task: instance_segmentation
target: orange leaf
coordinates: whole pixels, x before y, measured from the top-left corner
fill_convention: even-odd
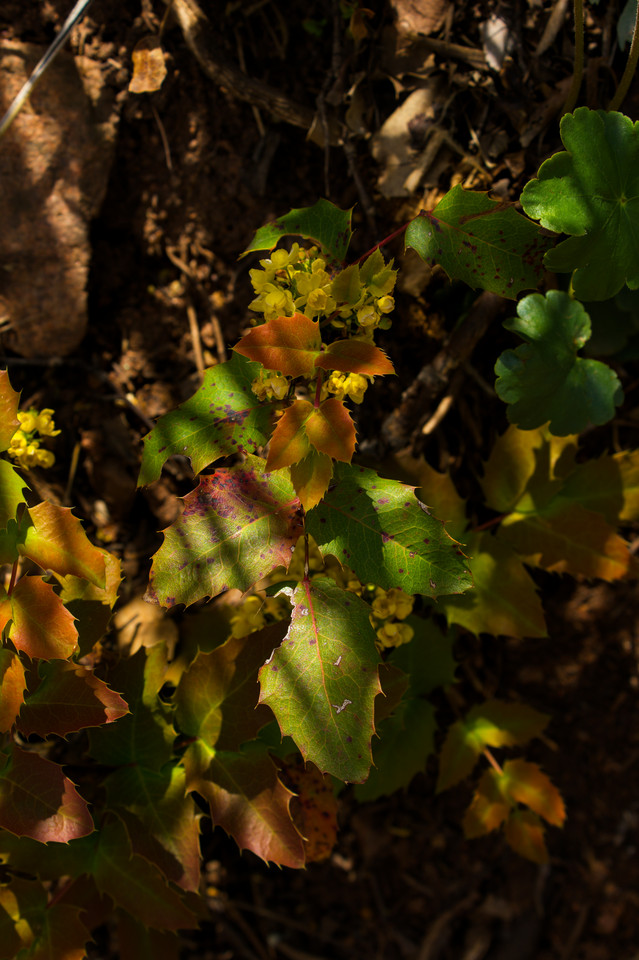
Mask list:
[[[355,449],[356,439],[355,426],[343,402],[334,397],[322,402],[318,408],[314,408],[305,425],[306,433],[310,442],[316,450],[334,459],[350,463]]]
[[[164,54],[158,36],[145,36],[138,42],[132,52],[133,70],[133,75],[129,85],[129,91],[133,93],[141,93],[154,92],[160,89],[167,73]]]
[[[333,472],[333,463],[331,457],[311,449],[309,454],[303,460],[290,466],[291,482],[300,501],[306,512],[316,506],[322,499],[328,488]]]
[[[504,776],[507,780],[507,789],[510,796],[520,803],[524,804],[555,826],[562,827],[565,820],[565,807],[560,793],[550,780],[536,764],[519,759],[506,762],[503,769]]]
[[[9,731],[13,725],[23,703],[23,696],[26,685],[24,667],[20,659],[14,652],[7,649],[0,649],[0,732],[5,733]]]
[[[8,372],[5,370],[0,371],[0,451],[6,450],[9,446],[13,435],[20,426],[17,416],[18,405],[20,396],[11,386],[9,379]]]
[[[511,814],[506,824],[505,830],[506,840],[513,850],[525,858],[539,864],[547,863],[549,858],[544,838],[544,827],[536,814],[529,811],[515,810]]]
[[[245,335],[233,349],[249,359],[261,363],[266,369],[278,371],[287,376],[296,377],[300,376],[313,377],[316,359],[321,349],[321,339],[318,321],[313,321],[304,315],[297,313],[292,317],[277,317],[255,328]]]
[[[355,339],[348,340],[338,340],[329,345],[326,351],[316,359],[315,366],[327,370],[336,370],[373,376],[391,374],[395,373],[393,365],[381,349],[371,343]]]
[[[305,457],[311,449],[309,440],[304,429],[304,425],[313,412],[313,405],[308,401],[297,399],[291,406],[287,408],[278,421],[271,438],[265,469],[268,472],[292,465]]]
[[[499,788],[498,777],[493,770],[487,770],[481,777],[470,806],[466,812],[463,821],[464,836],[468,839],[479,837],[499,828],[507,818],[512,806],[505,801]]]
[[[9,635],[16,648],[23,651],[31,658],[50,659],[67,659],[73,652],[77,644],[77,631],[74,625],[74,619],[52,587],[37,576],[25,576],[18,581],[11,595],[12,616],[13,622]]]
[[[20,553],[32,560],[44,569],[65,576],[70,574],[87,580],[101,588],[105,588],[105,561],[103,551],[91,544],[82,527],[80,520],[72,514],[71,509],[57,506],[49,501],[44,501],[28,510],[33,526],[29,527],[26,534],[24,544],[19,546]]]

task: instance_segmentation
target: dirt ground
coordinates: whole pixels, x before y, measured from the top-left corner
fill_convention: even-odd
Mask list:
[[[458,183],[512,200],[559,142],[557,121],[570,83],[574,40],[570,8],[563,0],[371,1],[348,21],[337,2],[199,1],[206,23],[195,29],[192,0],[180,4],[192,27],[169,12],[161,37],[168,74],[156,92],[130,93],[133,47],[158,32],[166,7],[158,0],[95,2],[0,150],[0,203],[6,219],[0,245],[0,358],[26,402],[54,408],[60,428],[54,470],[32,474],[36,493],[76,506],[92,537],[121,556],[126,574],[122,602],[143,593],[150,559],[191,480],[186,464],[143,492],[135,491],[141,446],[152,420],[195,392],[201,367],[223,360],[247,321],[252,257],[237,260],[256,229],[271,218],[324,196],[355,211],[354,258]],[[638,775],[639,771],[637,585],[589,583],[538,575],[551,637],[533,642],[459,635],[459,696],[471,705],[478,693],[516,696],[552,716],[547,739],[527,750],[561,788],[569,814],[564,830],[549,830],[550,864],[540,868],[513,855],[500,835],[466,842],[459,825],[471,793],[465,785],[434,797],[435,760],[406,793],[361,806],[342,794],[340,838],[331,859],[300,872],[267,868],[209,825],[203,836],[204,869],[212,916],[200,933],[184,936],[184,960],[359,958],[444,960],[635,960],[639,957]],[[378,459],[381,423],[478,293],[446,285],[445,277],[403,253],[401,239],[388,248],[402,267],[394,324],[381,340],[399,372],[395,382],[371,389],[357,426],[364,454]],[[513,340],[494,322],[455,387],[455,403],[439,427],[415,441],[412,431],[427,421],[436,407],[417,410],[405,443],[439,469],[451,467],[464,495],[472,496],[480,463],[506,421],[503,405],[486,394],[495,358]],[[4,108],[69,12],[70,0],[4,0],[0,14],[0,106]],[[587,65],[579,104],[605,107],[626,63],[615,33],[623,2],[587,4]],[[627,413],[587,438],[591,454],[637,445]],[[90,954],[91,960],[110,960],[116,956],[106,928]],[[629,362],[620,373],[631,408],[638,368]],[[639,84],[635,81],[623,109],[635,120],[639,114]],[[444,696],[438,704],[444,728],[454,717]]]

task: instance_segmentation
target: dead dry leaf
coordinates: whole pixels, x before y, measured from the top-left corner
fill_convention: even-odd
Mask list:
[[[133,69],[133,75],[128,88],[130,92],[139,94],[154,92],[160,89],[167,73],[164,54],[158,37],[150,35],[141,39],[136,45],[132,53]]]
[[[441,29],[451,6],[450,0],[391,0],[391,7],[395,10],[397,30],[400,36],[419,34],[428,35]]]

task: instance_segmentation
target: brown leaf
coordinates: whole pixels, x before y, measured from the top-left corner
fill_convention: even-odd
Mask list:
[[[167,71],[163,52],[158,36],[148,36],[141,39],[136,45],[132,53],[133,69],[133,75],[129,85],[129,91],[133,93],[149,93],[159,90],[166,76]]]
[[[437,31],[443,26],[446,16],[451,5],[449,0],[391,0],[391,6],[394,10],[396,15],[396,26],[400,36],[411,34],[421,34],[428,35]]]

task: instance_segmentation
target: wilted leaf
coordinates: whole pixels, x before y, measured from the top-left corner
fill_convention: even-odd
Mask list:
[[[335,471],[335,483],[319,505],[307,514],[307,529],[324,553],[332,553],[342,562],[350,565],[362,582],[373,582],[385,589],[400,587],[410,593],[419,593],[434,597],[450,593],[459,593],[472,586],[472,579],[464,556],[456,543],[446,533],[443,523],[433,517],[414,495],[414,488],[392,480],[381,479],[374,471],[362,467],[337,464]]]
[[[261,250],[272,250],[281,238],[288,236],[299,236],[317,243],[331,266],[341,265],[345,258],[352,234],[351,227],[352,210],[341,210],[329,201],[322,199],[310,207],[293,209],[275,221],[260,228],[242,255]]]
[[[282,316],[270,320],[254,328],[245,335],[233,349],[237,353],[261,364],[268,370],[278,371],[285,376],[296,377],[313,377],[315,370],[315,360],[320,357],[321,339],[319,322],[312,320],[299,312],[290,317]]]
[[[282,643],[260,670],[261,702],[267,703],[275,715],[283,735],[291,735],[305,760],[311,761],[321,770],[348,782],[361,782],[367,775],[371,762],[374,699],[380,689],[377,671],[379,657],[375,645],[375,634],[369,620],[370,607],[356,595],[339,588],[331,578],[321,576],[299,584],[293,596],[294,606],[289,630]]]
[[[503,325],[520,336],[527,342],[514,350],[505,351],[497,360],[495,370],[498,378],[495,385],[498,396],[509,405],[507,411],[509,420],[523,429],[534,429],[549,421],[549,432],[562,436],[582,432],[589,424],[602,425],[614,417],[616,408],[624,399],[618,376],[605,363],[576,356],[590,336],[590,320],[582,305],[562,291],[550,290],[545,297],[532,293],[517,304],[518,319],[509,320]]]
[[[572,235],[546,254],[545,263],[549,270],[574,273],[573,284],[575,295],[582,300],[605,300],[614,296],[626,282],[631,289],[639,288],[639,236],[636,225],[639,214],[639,124],[618,112],[594,111],[582,106],[570,114],[563,115],[560,124],[561,137],[567,152],[557,153],[542,164],[537,178],[527,184],[521,195],[521,203],[526,213],[551,230]]]
[[[129,92],[138,94],[154,92],[160,89],[167,73],[164,54],[161,45],[159,37],[153,36],[147,36],[139,40],[132,52],[133,70],[133,75],[129,84]]]
[[[291,818],[290,803],[293,794],[278,779],[276,768],[264,744],[256,742],[247,744],[238,752],[211,752],[200,740],[187,748],[184,758],[188,789],[197,791],[209,803],[212,821],[233,837],[241,850],[248,849],[265,861],[295,868],[301,868],[305,862],[304,843]]]
[[[197,473],[217,459],[230,455],[252,453],[265,444],[268,438],[270,419],[276,404],[259,402],[251,390],[251,385],[262,368],[235,353],[230,361],[217,365],[205,371],[202,386],[192,397],[176,409],[160,418],[151,432],[145,437],[141,468],[138,485],[150,484],[159,478],[164,462],[174,455],[187,456],[191,461],[193,471]]]
[[[196,489],[184,498],[184,512],[164,533],[164,543],[154,556],[148,593],[168,608],[178,603],[191,604],[202,598],[215,596],[232,588],[246,590],[279,565],[288,566],[292,549],[302,531],[299,502],[288,479],[280,474],[263,472],[263,461],[250,456],[244,463],[230,469],[218,469],[210,476],[203,477]]]
[[[35,754],[20,749],[14,745],[4,768],[0,773],[0,826],[17,836],[29,837],[44,843],[52,841],[64,842],[90,834],[95,829],[86,802],[77,792],[72,782],[65,776],[60,766]]]
[[[447,193],[432,211],[423,211],[406,229],[405,246],[414,248],[423,260],[441,264],[451,279],[463,281],[473,288],[479,287],[514,300],[522,289],[536,289],[543,273],[542,258],[550,243],[548,239],[541,236],[538,226],[515,211],[514,206],[506,206],[482,193],[465,190],[458,184]]]
[[[32,560],[45,570],[50,570],[62,576],[71,575],[85,579],[103,589],[105,588],[105,562],[104,551],[92,544],[85,533],[80,520],[72,514],[71,509],[58,506],[48,501],[44,501],[28,509],[32,524],[27,528],[24,541],[19,547],[20,553]]]

